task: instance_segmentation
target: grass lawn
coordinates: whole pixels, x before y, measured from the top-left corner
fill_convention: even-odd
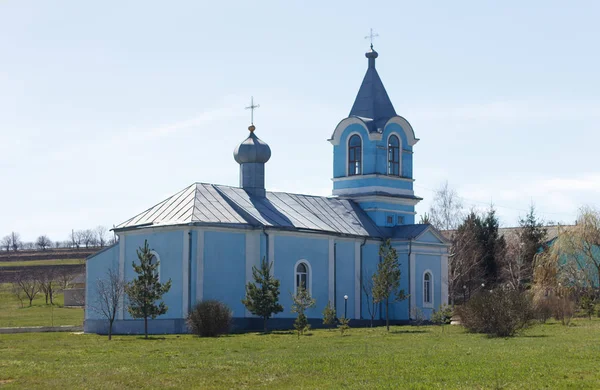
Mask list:
[[[54,300],[55,306],[46,305],[44,295],[39,293],[34,300],[32,307],[28,307],[29,301],[24,301],[24,307],[21,308],[20,303],[11,292],[11,284],[5,283],[0,285],[0,327],[37,326],[82,325],[83,321],[83,309],[79,308],[63,308],[63,293],[56,294]],[[0,366],[0,373],[2,369]]]
[[[459,326],[447,326],[442,334],[439,327],[395,327],[387,334],[383,328],[367,329],[351,329],[348,335],[342,337],[338,331],[316,330],[299,339],[291,333],[279,332],[267,335],[252,333],[209,339],[173,335],[146,340],[136,336],[117,336],[110,342],[103,336],[82,334],[52,333],[2,335],[0,339],[0,382],[8,388],[100,388],[105,389],[129,387],[224,388],[418,388],[512,388],[516,389],[559,388],[600,388],[600,319],[591,320],[577,319],[573,326],[565,327],[556,323],[535,326],[518,337],[507,339],[491,339],[481,335],[465,333]]]
[[[72,265],[85,264],[85,259],[51,259],[49,260],[40,260],[18,261],[0,261],[0,267],[34,266],[47,265]]]

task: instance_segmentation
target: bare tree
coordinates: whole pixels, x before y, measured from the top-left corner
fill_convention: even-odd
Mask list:
[[[21,242],[20,247],[20,249],[27,250],[33,250],[37,247],[36,246],[33,242]]]
[[[530,262],[526,261],[525,254],[525,249],[523,244],[519,238],[519,233],[515,234],[505,234],[504,237],[506,241],[506,248],[505,253],[501,256],[500,267],[500,278],[511,288],[517,290],[523,290],[526,288],[525,281],[529,279],[532,271]]]
[[[97,226],[95,230],[96,234],[96,239],[97,243],[100,247],[104,247],[106,245],[107,241],[107,231],[106,227],[102,226]]]
[[[10,235],[7,235],[0,240],[0,246],[5,250],[8,252],[11,248],[11,243],[12,243]]]
[[[41,250],[45,250],[51,247],[52,245],[52,241],[46,235],[42,235],[37,238],[36,243],[37,248],[39,248]]]
[[[448,280],[449,294],[453,305],[460,297],[464,301],[475,291],[479,288],[483,276],[481,267],[484,250],[480,244],[479,237],[481,226],[481,219],[473,210],[453,234],[451,253],[449,257],[449,271]]]
[[[20,234],[15,232],[11,232],[10,237],[10,241],[11,249],[16,252],[17,251],[21,248],[22,244],[21,237],[20,239]]]
[[[373,323],[378,311],[379,304],[374,298],[373,293],[373,279],[367,275],[363,275],[363,282],[361,283],[363,292],[367,298],[366,301],[368,312],[370,316],[370,326],[373,327]]]
[[[40,290],[40,286],[35,276],[31,271],[18,271],[15,275],[15,279],[14,283],[21,289],[29,301],[29,306],[32,307],[32,302],[39,292]]]
[[[86,248],[92,247],[96,245],[96,235],[94,231],[90,229],[87,229],[80,232],[81,234],[82,243],[84,244]]]
[[[449,187],[447,180],[442,186],[435,191],[432,204],[428,215],[430,223],[440,230],[452,230],[457,228],[462,221],[464,215],[462,202],[455,190]]]
[[[58,267],[56,274],[56,280],[60,289],[64,290],[70,287],[71,283],[77,274],[77,273],[68,267]]]
[[[45,267],[44,270],[36,273],[36,278],[41,292],[44,293],[46,305],[50,302],[53,306],[54,290],[57,283],[57,267]]]
[[[72,231],[70,237],[70,246],[73,248],[79,249],[81,245],[82,241],[82,231],[76,231],[72,229]]]
[[[97,297],[95,302],[91,306],[92,309],[107,320],[109,324],[108,340],[111,340],[113,324],[117,313],[122,308],[122,298],[124,297],[126,284],[116,271],[111,268],[107,271],[106,279],[98,279],[96,282]]]

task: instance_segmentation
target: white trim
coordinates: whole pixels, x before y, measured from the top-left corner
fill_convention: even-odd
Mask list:
[[[357,117],[348,117],[339,122],[334,131],[331,138],[332,139],[327,140],[332,143],[332,145],[340,145],[341,136],[344,130],[351,125],[356,124],[360,124],[369,135],[368,127],[365,122],[361,119]]]
[[[430,226],[422,232],[417,236],[416,235],[415,240],[419,240],[425,233],[429,232],[443,244],[448,245],[450,245],[450,241],[447,239],[439,232],[431,226]]]
[[[121,278],[124,282],[127,282],[125,275],[125,245],[126,241],[123,235],[119,234],[119,274]],[[124,300],[124,295],[123,293],[120,299],[120,303],[121,309],[118,314],[118,319],[122,320],[124,318],[125,310],[126,310]]]
[[[393,188],[394,187],[380,186],[369,186],[365,187],[356,187],[335,189],[331,192],[335,196],[353,195],[376,192],[382,192],[387,193],[393,195],[405,195],[414,196],[414,192],[413,190]]]
[[[368,134],[369,140],[374,141],[380,141],[382,138],[382,133],[376,132],[369,132]]]
[[[270,232],[271,233],[268,233],[269,237],[268,241],[269,245],[267,249],[268,253],[268,260],[270,263],[271,268],[273,276],[276,276],[275,269],[275,234]],[[295,279],[294,282],[295,284]]]
[[[357,177],[358,175],[347,177],[349,176],[339,177],[335,177],[331,179],[333,182],[361,179],[388,179],[397,181],[410,182],[415,182],[415,179],[404,177],[398,176],[394,176],[378,174],[364,174]]]
[[[417,205],[421,200],[421,199],[400,198],[396,198],[388,196],[380,195],[369,196],[359,197],[353,200],[358,203],[369,202],[383,202],[392,204],[413,206]]]
[[[289,236],[296,237],[301,236],[305,238],[310,238],[327,240],[332,238],[336,240],[336,242],[343,241],[356,241],[357,237],[360,239],[364,239],[364,236],[357,235],[352,237],[348,237],[340,236],[331,232],[316,233],[304,231],[295,231],[275,230],[278,236]],[[366,237],[367,239],[367,243],[380,243],[382,239],[378,239]],[[269,232],[269,236],[273,236],[273,233]]]
[[[441,282],[441,301],[439,305],[448,304],[448,281],[449,277],[448,268],[448,255],[441,255],[441,276],[440,274]]]
[[[204,230],[198,230],[197,237],[196,262],[196,303],[197,303],[203,300],[204,278]]]
[[[361,279],[360,281],[361,268],[360,259],[361,243],[357,241],[355,244],[354,269],[354,305],[355,303],[354,312],[354,319],[361,319],[361,291],[360,287]]]
[[[421,280],[422,296],[422,302],[423,308],[434,308],[435,297],[434,293],[435,289],[434,276],[433,272],[429,269],[427,269],[423,272]],[[431,292],[430,299],[431,297],[431,302],[426,302],[425,299],[425,275],[428,274],[429,272],[430,278],[430,284]]]
[[[259,267],[260,251],[260,235],[258,231],[252,231],[246,233],[245,238],[245,275],[246,285],[251,282],[253,282],[253,266]],[[252,317],[251,313],[245,308],[245,317]]]
[[[335,256],[334,258],[335,250],[335,242],[333,238],[329,238],[328,265],[328,298],[329,302],[333,305],[335,301],[335,295],[334,297],[335,291],[334,287],[335,281]]]
[[[416,212],[411,212],[407,211],[390,209],[374,207],[375,208],[370,208],[362,209],[366,212],[371,212],[371,211],[375,212],[379,211],[404,214],[412,215],[416,215]]]
[[[190,290],[189,282],[190,262],[189,264],[190,256],[190,230],[183,230],[183,245],[182,268],[182,314],[183,318],[186,318],[189,312],[189,302],[188,300],[190,295],[189,288]],[[160,279],[160,270],[159,272],[159,281]],[[160,269],[160,262],[159,267]]]
[[[420,140],[416,137],[413,129],[409,122],[404,118],[400,116],[396,116],[389,119],[385,124],[384,129],[390,124],[397,124],[404,130],[407,140],[409,147],[414,145]]]
[[[346,169],[346,176],[349,177],[361,177],[364,171],[364,157],[363,159],[364,153],[364,141],[362,136],[358,131],[354,131],[350,133],[349,133],[347,137],[346,148],[346,159],[345,163]],[[361,141],[361,147],[360,145],[361,152],[360,169],[360,173],[358,174],[353,175],[349,175],[348,167],[349,165],[349,142],[353,135],[358,135]]]
[[[302,263],[306,265],[307,269],[308,284],[307,289],[308,293],[312,296],[312,268],[309,261],[305,259],[299,259],[295,264],[293,270],[294,295],[298,294],[297,293],[297,287],[296,283],[297,269],[298,265]]]
[[[416,268],[415,270],[416,264],[416,253],[411,253],[409,258],[410,268],[410,305],[411,311],[409,314],[409,318],[413,319],[413,315],[412,311],[416,309]]]
[[[403,151],[402,146],[403,146],[402,142],[402,138],[396,132],[392,132],[388,135],[386,145],[386,170],[388,174],[388,176],[393,177],[397,177],[402,176],[402,159]],[[399,163],[398,161],[399,168],[398,170],[399,174],[398,176],[390,174],[389,171],[389,140],[391,136],[395,136],[398,140],[399,156]]]
[[[200,226],[194,226],[192,222],[185,222],[183,223],[159,225],[150,225],[137,228],[135,227],[130,227],[131,230],[124,230],[117,233],[120,237],[127,235],[130,236],[148,234],[148,231],[152,229],[152,233],[159,232],[170,232],[175,231],[179,232],[183,229],[194,230],[204,230],[209,229],[215,232],[233,232],[244,233],[248,231],[257,230],[251,227],[244,228],[234,227],[221,227],[212,225]]]
[[[151,250],[150,253],[153,257],[156,257],[158,263],[158,267],[157,271],[158,275],[158,280],[160,284],[161,278],[161,264],[160,255],[155,250]],[[184,252],[185,250],[185,242],[184,244]]]

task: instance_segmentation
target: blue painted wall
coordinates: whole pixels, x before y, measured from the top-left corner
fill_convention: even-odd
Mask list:
[[[99,279],[107,279],[107,273],[111,267],[114,272],[119,272],[119,265],[118,261],[119,251],[119,246],[117,244],[88,259],[86,263],[86,302],[85,319],[97,319],[104,318],[91,308],[97,300],[98,296],[96,286],[96,281]]]
[[[138,275],[133,271],[132,262],[139,262],[136,251],[144,245],[144,240],[148,240],[149,247],[158,254],[160,259],[160,281],[165,282],[170,279],[172,284],[168,293],[163,296],[163,300],[169,309],[166,314],[157,318],[166,319],[184,318],[187,313],[182,313],[183,275],[183,248],[184,230],[178,231],[156,232],[150,230],[145,234],[140,234],[128,235],[123,238],[120,244],[125,243],[125,280],[128,281],[135,279]],[[124,319],[132,319],[126,309]]]
[[[318,318],[322,316],[322,312],[328,301],[328,276],[329,242],[327,238],[313,238],[297,236],[278,235],[275,240],[275,248],[274,261],[275,275],[280,281],[280,302],[284,307],[284,312],[278,314],[277,317],[284,318],[296,317],[296,313],[291,313],[292,300],[290,295],[294,293],[295,279],[295,266],[298,260],[304,259],[308,262],[312,270],[311,295],[316,301],[316,306],[306,312],[307,317],[312,318]]]
[[[244,317],[245,313],[245,308],[241,301],[245,295],[245,233],[229,232],[209,232],[205,232],[204,247],[204,299],[217,299],[228,305],[233,312],[233,317]]]
[[[355,292],[354,283],[355,279],[354,275],[355,271],[355,241],[339,240],[336,244],[336,265],[335,269],[336,275],[336,286],[335,301],[338,317],[344,316],[344,295],[348,295],[347,310],[347,314],[348,318],[354,318],[354,310]]]
[[[417,254],[416,257],[415,271],[416,287],[415,285],[416,306],[421,309],[426,319],[430,319],[433,310],[438,310],[441,303],[441,271],[440,256],[434,255]],[[433,274],[434,287],[433,302],[433,309],[423,307],[423,279],[424,273],[427,269],[431,270]]]

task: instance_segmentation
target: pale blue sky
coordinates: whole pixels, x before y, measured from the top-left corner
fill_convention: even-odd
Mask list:
[[[545,218],[571,223],[580,204],[600,204],[600,170],[598,163],[600,104],[600,55],[598,51],[600,3],[591,1],[418,2],[414,1],[367,2],[215,1],[52,1],[0,0],[0,237],[15,229],[28,241],[43,233],[63,241],[71,230],[120,223],[195,181],[238,185],[238,167],[232,156],[233,148],[247,136],[248,112],[243,109],[252,94],[261,106],[256,113],[257,135],[270,144],[274,155],[266,167],[268,189],[328,196],[331,191],[332,147],[327,140],[338,122],[347,116],[367,66],[365,37],[372,26],[380,36],[374,43],[380,55],[376,66],[398,113],[410,121],[421,141],[414,148],[415,193],[425,198],[416,211],[427,210],[433,192],[446,178],[470,206],[495,202],[503,225],[513,225],[532,201]]]

